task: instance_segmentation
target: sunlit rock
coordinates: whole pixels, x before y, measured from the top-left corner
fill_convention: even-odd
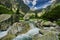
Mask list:
[[[1,15],[0,16],[0,22],[4,21],[10,18],[12,16],[8,14],[3,14]]]
[[[27,33],[25,32],[29,31],[30,27],[29,27],[28,23],[22,22],[17,22],[12,25],[14,26],[12,26],[10,31],[9,32],[13,34],[17,34],[18,35],[17,33],[21,33],[19,34],[23,33]]]
[[[1,14],[0,17],[0,29],[1,31],[6,30],[8,30],[6,29],[10,26],[8,25],[11,25],[11,21],[10,18],[11,20],[11,15],[9,14]]]

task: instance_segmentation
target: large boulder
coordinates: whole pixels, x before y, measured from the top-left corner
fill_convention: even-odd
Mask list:
[[[27,33],[25,32],[29,31],[30,27],[28,24],[29,23],[21,22],[17,22],[15,23],[11,26],[11,30],[9,32],[10,34],[14,34],[19,35],[17,34]]]
[[[0,17],[0,30],[6,30],[9,26],[10,24],[11,26],[11,22],[10,18],[11,20],[11,15],[7,14],[1,14]]]
[[[59,40],[57,36],[59,35],[57,35],[53,32],[49,32],[47,33],[42,36],[38,35],[39,36],[35,36],[34,35],[33,40]]]

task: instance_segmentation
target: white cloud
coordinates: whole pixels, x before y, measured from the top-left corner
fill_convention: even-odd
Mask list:
[[[38,0],[35,0],[32,2],[33,6],[36,5],[36,1]]]
[[[24,0],[22,1],[26,4],[29,4],[31,2],[28,0]]]

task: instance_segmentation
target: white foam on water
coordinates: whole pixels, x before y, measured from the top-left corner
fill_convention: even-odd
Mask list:
[[[25,37],[27,39],[25,40],[29,40],[29,37],[31,40],[31,36],[33,36],[37,34],[38,34],[40,29],[36,28],[29,30],[27,33],[19,35],[15,38],[12,40],[24,40]]]
[[[1,38],[7,35],[7,31],[2,31],[4,32],[0,32],[0,38]]]
[[[38,34],[40,29],[39,28],[35,28],[30,30],[25,34],[32,36],[33,36],[37,34]]]
[[[35,25],[33,23],[29,23],[29,25],[31,29],[35,28]]]
[[[5,31],[1,31],[0,34],[0,38],[1,38],[5,37],[8,33],[8,31],[12,28],[10,27]]]
[[[15,38],[12,40],[21,40],[25,37],[26,37],[28,36],[24,34],[20,34],[22,35],[19,35]]]

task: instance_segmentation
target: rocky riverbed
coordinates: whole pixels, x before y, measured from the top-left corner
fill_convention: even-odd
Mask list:
[[[48,21],[47,22],[44,22],[42,23],[41,21],[38,23],[38,21],[36,22],[35,21],[20,21],[20,22],[17,22],[7,28],[7,30],[3,31],[0,32],[0,38],[1,40],[60,40],[58,39],[58,35],[60,31],[59,29],[60,27],[57,24],[53,25],[54,23],[51,22],[48,22]],[[40,25],[42,23],[42,25]],[[44,26],[44,25],[46,25]],[[43,24],[44,23],[44,24]],[[39,25],[40,25],[40,26]]]

